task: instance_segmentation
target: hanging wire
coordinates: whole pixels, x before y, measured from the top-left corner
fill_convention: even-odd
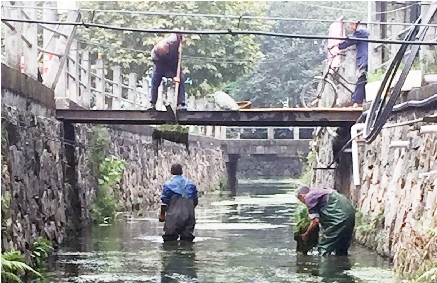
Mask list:
[[[164,12],[160,12],[121,10],[90,9],[68,9],[60,8],[59,10],[72,11],[91,12],[111,13],[132,14],[140,15],[159,16],[180,16],[195,17],[218,18],[226,18],[240,20],[253,20],[286,21],[311,22],[322,22],[331,23],[334,21],[331,19],[314,19],[298,18],[276,17],[269,17],[255,16],[243,15],[245,16],[237,15],[227,15],[227,16],[216,14],[198,14],[186,13]],[[365,24],[367,25],[371,24],[380,25],[398,25],[407,26],[416,25],[413,23],[387,22],[360,21],[361,24]],[[34,6],[30,7],[24,6],[20,6],[4,5],[1,7],[14,8],[39,9],[51,9],[57,10],[59,9],[55,7],[38,7]],[[418,24],[421,26],[437,27],[437,24]],[[352,23],[353,21],[344,20],[343,23]]]
[[[343,40],[352,39],[358,42],[380,43],[393,44],[422,45],[437,45],[437,42],[433,41],[413,41],[393,40],[371,39],[367,39],[351,37],[337,37],[317,35],[312,35],[290,34],[270,32],[256,31],[236,30],[234,31],[230,29],[226,30],[184,30],[184,31],[169,29],[149,29],[127,28],[123,27],[79,22],[45,21],[20,19],[7,19],[3,18],[1,22],[15,22],[28,23],[51,24],[81,26],[94,27],[98,28],[122,31],[140,32],[145,33],[167,34],[171,33],[184,34],[209,35],[257,35],[296,39],[330,39]]]

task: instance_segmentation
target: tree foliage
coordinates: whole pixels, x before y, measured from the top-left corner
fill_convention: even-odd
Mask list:
[[[155,2],[143,1],[139,2],[127,1],[101,1],[97,2],[85,1],[79,1],[79,8],[85,9],[108,10],[123,10],[124,12],[111,13],[106,11],[102,12],[96,11],[93,17],[91,12],[82,12],[86,21],[92,19],[94,23],[142,29],[167,29],[180,28],[186,30],[224,30],[237,28],[239,19],[231,19],[208,17],[145,15],[135,14],[135,11],[162,12],[174,12],[195,14],[241,15],[245,13],[252,15],[264,15],[270,5],[266,2],[254,2],[232,1],[169,1]],[[244,36],[220,35],[187,35],[183,51],[183,62],[184,72],[193,80],[193,87],[188,91],[198,96],[207,94],[219,87],[222,83],[232,81],[246,74],[254,68],[254,64],[264,56],[260,51],[260,43],[256,42],[255,37],[250,35]],[[137,73],[140,77],[144,76],[153,65],[149,58],[150,51],[157,42],[168,35],[109,30],[93,28],[87,29],[82,27],[77,31],[83,45],[89,45],[92,55],[92,59],[96,59],[98,53],[102,53],[109,66],[120,65],[126,70]],[[242,20],[238,28],[249,30],[268,30],[271,25],[261,20],[254,20],[248,21]]]
[[[240,100],[251,100],[254,106],[264,106],[277,105],[288,96],[291,105],[298,105],[298,96],[305,83],[310,81],[313,76],[322,70],[321,64],[326,57],[327,40],[290,39],[275,37],[261,37],[262,51],[265,55],[263,60],[258,64],[257,68],[245,77],[233,83],[227,85],[226,90]],[[318,6],[301,2],[288,1],[290,2],[272,2],[269,16],[287,18],[314,19],[335,19],[342,15],[346,18],[357,18],[364,21],[366,13],[366,2],[317,2]],[[329,22],[323,23],[307,21],[277,21],[272,28],[272,32],[292,34],[328,35]]]

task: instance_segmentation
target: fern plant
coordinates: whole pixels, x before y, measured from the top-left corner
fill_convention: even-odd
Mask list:
[[[45,238],[41,237],[38,237],[34,243],[34,245],[33,249],[31,253],[32,262],[34,263],[36,267],[40,267],[44,266],[46,260],[49,255],[49,254],[53,249],[51,241]]]
[[[22,252],[12,250],[2,253],[1,258],[1,282],[23,282],[19,276],[24,272],[28,271],[41,278],[42,278],[42,275],[24,262]]]

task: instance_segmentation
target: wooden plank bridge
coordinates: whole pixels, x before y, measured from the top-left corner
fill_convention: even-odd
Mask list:
[[[80,44],[76,38],[76,26],[66,25],[44,25],[33,23],[3,22],[5,30],[5,56],[1,58],[7,66],[19,70],[29,77],[41,82],[53,92],[57,118],[68,123],[123,124],[150,125],[173,124],[206,126],[205,128],[228,126],[304,127],[323,126],[351,126],[362,113],[362,109],[340,108],[277,108],[243,109],[239,111],[219,111],[210,95],[201,98],[187,97],[186,102],[188,108],[196,111],[173,111],[171,107],[165,105],[174,105],[176,99],[173,82],[164,82],[160,85],[156,107],[159,111],[145,111],[150,105],[150,77],[138,75],[118,66],[112,66],[110,71],[104,59],[104,54],[100,54],[95,62],[91,61],[90,51],[86,44]],[[3,7],[2,11],[7,18],[18,19],[23,18],[40,20],[41,15],[31,9],[15,7],[15,2],[9,1],[8,7]],[[81,11],[68,11],[66,22],[80,22],[82,18]],[[39,46],[37,26],[43,27],[43,45]],[[53,15],[44,10],[43,19],[52,20]],[[35,6],[35,1],[28,1],[28,6]]]
[[[177,123],[183,125],[222,126],[250,126],[283,127],[296,126],[300,127],[327,126],[333,127],[352,126],[362,113],[362,108],[264,108],[256,109],[242,109],[238,111],[176,111]],[[176,118],[174,113],[169,107],[166,111],[124,110],[56,110],[56,117],[61,120],[72,123],[116,124],[156,125],[165,124],[172,124],[176,123]]]

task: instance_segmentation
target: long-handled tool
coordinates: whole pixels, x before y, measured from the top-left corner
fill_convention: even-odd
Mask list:
[[[181,73],[181,67],[182,47],[182,39],[180,43],[179,42],[178,55],[178,63],[176,77],[179,78],[175,83],[175,91],[174,96],[173,103],[172,107],[175,114],[176,123],[178,122],[177,113],[178,95],[180,86],[182,78]]]

